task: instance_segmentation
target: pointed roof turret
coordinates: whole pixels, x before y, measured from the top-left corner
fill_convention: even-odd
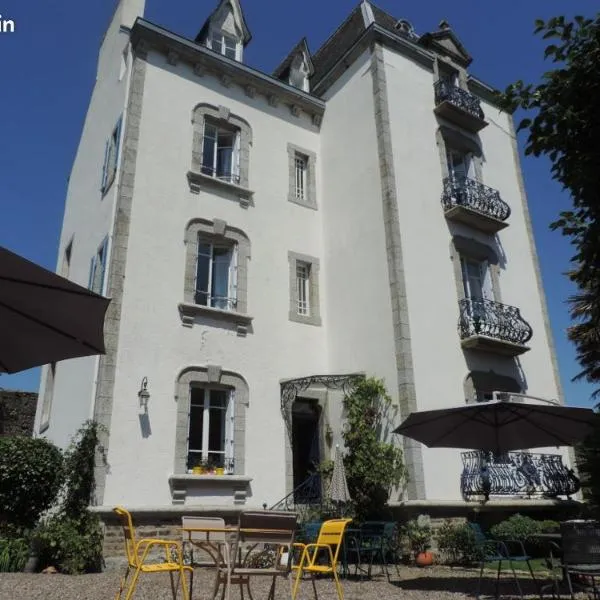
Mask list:
[[[278,79],[307,91],[307,82],[300,81],[304,78],[308,79],[314,74],[314,68],[306,37],[303,37],[294,47],[286,57],[274,71],[273,76]]]
[[[216,8],[209,16],[195,39],[196,43],[206,44],[211,30],[215,30],[220,31],[234,38],[244,47],[250,42],[252,35],[247,25],[239,0],[220,0]]]

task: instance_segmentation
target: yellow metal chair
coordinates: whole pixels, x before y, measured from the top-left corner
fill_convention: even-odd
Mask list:
[[[114,507],[114,512],[120,517],[124,533],[126,554],[128,563],[127,570],[116,596],[116,600],[120,600],[127,583],[129,576],[133,571],[133,576],[127,588],[125,600],[130,600],[133,596],[139,577],[141,573],[169,573],[171,580],[171,586],[174,600],[178,592],[173,579],[174,573],[178,573],[184,600],[190,600],[184,573],[190,572],[190,587],[193,580],[193,568],[183,565],[183,557],[180,543],[176,541],[157,539],[143,539],[136,541],[135,532],[132,521],[131,515],[124,507]],[[165,554],[164,562],[146,562],[149,558],[150,551],[156,547],[163,547]],[[172,561],[171,550],[174,550],[177,558],[177,562]]]
[[[301,550],[301,557],[298,565],[293,567],[297,572],[296,578],[292,594],[292,600],[296,599],[302,575],[306,573],[311,575],[315,599],[318,597],[314,579],[316,574],[332,574],[334,579],[339,600],[343,600],[343,591],[337,571],[338,558],[343,541],[344,531],[352,519],[333,519],[324,522],[321,527],[318,538],[316,543],[305,544],[295,543],[294,547]],[[328,560],[325,564],[318,564],[317,560],[324,557]],[[331,547],[335,545],[335,552]]]

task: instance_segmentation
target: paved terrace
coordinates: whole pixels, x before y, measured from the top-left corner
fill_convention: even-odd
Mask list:
[[[474,597],[477,586],[478,570],[446,567],[420,568],[401,566],[399,576],[391,566],[391,582],[378,573],[379,567],[374,566],[374,577],[370,580],[342,580],[346,600],[461,600]],[[111,570],[100,574],[73,576],[54,574],[0,574],[0,600],[105,600],[115,597],[122,571]],[[168,574],[142,575],[135,596],[135,600],[166,600],[172,598]],[[209,600],[213,582],[211,572],[205,569],[195,569],[193,600]],[[317,588],[320,600],[338,600],[331,579],[317,579]],[[267,596],[269,584],[268,578],[255,578],[251,585],[254,600],[264,600]],[[504,576],[500,591],[501,599],[518,599],[513,581]],[[290,586],[282,579],[277,585],[276,600],[290,600]],[[488,572],[482,590],[485,597],[490,598],[494,596],[494,573]],[[539,598],[530,579],[523,575],[521,583],[527,598]],[[310,581],[304,581],[297,600],[310,600],[314,598]],[[231,600],[240,599],[239,587],[232,587]]]

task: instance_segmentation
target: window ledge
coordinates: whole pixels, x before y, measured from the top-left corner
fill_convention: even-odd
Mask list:
[[[194,504],[198,503],[198,488],[205,488],[204,492],[200,492],[200,497],[215,496],[215,488],[221,488],[216,495],[220,499],[219,503],[227,505],[244,505],[246,502],[252,478],[244,475],[221,475],[170,474],[169,481],[173,505],[181,505],[189,503]]]
[[[237,324],[237,330],[239,335],[246,335],[248,328],[254,318],[247,314],[238,312],[219,309],[197,304],[182,302],[178,306],[183,326],[191,327],[194,325],[195,317],[200,316],[227,321]]]
[[[317,211],[318,209],[317,204],[309,200],[300,199],[295,196],[290,194],[288,197],[288,201],[297,205]]]
[[[225,485],[230,484],[236,484],[243,483],[248,484],[252,481],[252,477],[241,475],[231,475],[193,474],[172,474],[169,478],[169,482],[194,483],[200,484],[204,481],[214,483],[221,483]]]
[[[196,171],[188,171],[187,176],[191,192],[198,194],[202,188],[224,191],[238,196],[239,200],[240,206],[246,207],[250,205],[254,192],[248,188],[235,183],[228,182]]]
[[[303,316],[296,313],[297,312],[289,311],[289,320],[294,322],[306,324],[316,326],[322,326],[322,321],[320,315]]]

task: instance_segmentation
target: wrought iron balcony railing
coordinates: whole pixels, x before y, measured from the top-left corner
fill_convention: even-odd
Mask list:
[[[443,180],[444,187],[443,189],[442,202],[445,211],[460,206],[476,211],[488,217],[492,217],[501,221],[505,221],[510,215],[510,208],[508,204],[502,200],[498,191],[475,180],[468,178],[462,178],[448,177]]]
[[[526,452],[513,452],[497,455],[493,453],[477,451],[462,452],[463,470],[461,476],[461,491],[464,497],[483,495],[488,499],[490,495],[531,496],[553,497],[574,495],[580,488],[580,482],[573,470],[563,464],[561,455],[543,454],[534,454]]]
[[[445,101],[462,110],[474,117],[482,121],[484,120],[484,114],[481,108],[479,99],[467,91],[444,79],[440,79],[435,84],[434,90],[435,92],[435,103],[438,105]]]
[[[532,328],[522,317],[518,308],[490,300],[480,299],[461,299],[459,303],[460,309],[459,330],[461,339],[477,336],[484,336],[513,344],[524,345],[532,338]]]

